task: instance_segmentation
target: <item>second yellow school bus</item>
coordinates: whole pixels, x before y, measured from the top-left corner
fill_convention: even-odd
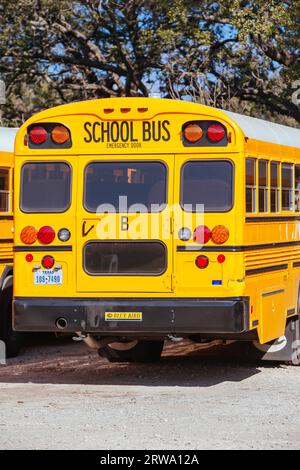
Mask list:
[[[15,135],[18,129],[8,128],[0,128],[0,340],[5,343],[5,354],[10,357],[18,354],[21,344],[21,336],[12,330],[12,296],[13,274],[13,177],[13,172],[14,160],[13,156]],[[0,354],[4,353],[3,348],[0,348]]]
[[[290,128],[196,104],[169,100],[136,98],[98,100],[69,104],[39,113],[24,124],[17,135],[15,151],[15,249],[14,326],[17,331],[77,332],[83,337],[96,338],[102,353],[112,361],[145,361],[159,359],[164,340],[170,336],[189,337],[201,342],[218,339],[247,341],[265,359],[300,362],[299,290],[300,282],[300,131]]]

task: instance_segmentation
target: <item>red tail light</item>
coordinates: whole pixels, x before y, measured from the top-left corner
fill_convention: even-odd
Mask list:
[[[200,244],[204,244],[208,243],[211,238],[211,233],[210,229],[206,226],[202,225],[204,226],[198,226],[194,231],[193,238],[195,242]]]
[[[31,142],[36,145],[40,145],[47,141],[48,135],[47,131],[41,126],[36,126],[30,129],[29,136]]]
[[[43,244],[47,245],[52,243],[54,240],[56,235],[54,230],[53,228],[48,226],[43,226],[39,231],[37,235],[38,240]]]
[[[224,263],[226,259],[225,255],[221,254],[219,255],[218,255],[217,259],[218,263],[222,264]]]
[[[218,124],[217,123],[209,126],[207,132],[207,136],[210,141],[214,143],[217,143],[221,141],[225,138],[226,134],[225,128],[220,124]]]
[[[209,260],[206,256],[202,255],[200,256],[198,256],[195,261],[196,266],[201,269],[205,269],[208,265],[209,264]]]
[[[52,269],[55,263],[55,261],[53,257],[49,255],[46,255],[42,260],[42,266],[46,269]]]

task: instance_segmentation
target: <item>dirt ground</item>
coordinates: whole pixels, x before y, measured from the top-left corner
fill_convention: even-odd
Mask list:
[[[187,342],[166,344],[162,361],[153,365],[123,365],[110,364],[82,344],[74,343],[70,338],[34,337],[28,343],[20,357],[9,361],[6,366],[0,365],[0,449],[161,449],[165,450],[178,449],[300,449],[300,367],[259,365],[245,361],[236,345],[218,347],[208,352],[203,352],[200,345]]]

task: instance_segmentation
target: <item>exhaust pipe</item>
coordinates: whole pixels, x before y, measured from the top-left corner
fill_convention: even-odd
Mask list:
[[[67,327],[68,323],[66,319],[62,317],[56,320],[55,324],[58,329],[63,330]]]

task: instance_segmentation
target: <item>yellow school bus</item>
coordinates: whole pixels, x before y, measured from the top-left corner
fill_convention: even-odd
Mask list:
[[[151,361],[160,358],[165,338],[187,338],[206,343],[215,339],[243,341],[262,358],[300,363],[299,295],[300,275],[300,130],[188,102],[158,99],[118,98],[81,102],[62,106],[39,113],[27,121],[17,133],[15,152],[15,239],[14,328],[18,331],[76,332],[80,338],[91,340],[110,361]]]
[[[17,129],[0,128],[0,340],[5,342],[7,356],[14,356],[18,353],[20,345],[20,335],[13,331],[12,326],[12,291],[13,269],[13,206],[12,202],[13,174],[13,161],[14,141]]]

